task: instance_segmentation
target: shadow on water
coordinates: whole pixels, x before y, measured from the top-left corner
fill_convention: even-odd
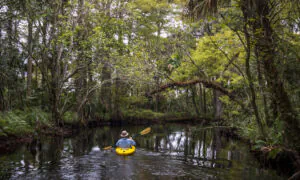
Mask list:
[[[153,126],[150,134],[136,138],[137,146],[137,150],[135,154],[127,157],[117,156],[113,150],[105,151],[101,147],[114,144],[117,140],[122,128],[120,127],[101,127],[93,129],[84,129],[77,136],[70,138],[54,137],[42,137],[38,140],[34,140],[31,144],[25,144],[13,153],[6,155],[0,155],[0,179],[112,179],[217,179],[284,179],[271,170],[260,169],[258,164],[249,152],[249,147],[245,144],[241,142],[222,135],[221,129],[215,128],[207,128],[185,125],[166,124]],[[146,127],[140,126],[127,126],[126,130],[133,133],[137,133]]]

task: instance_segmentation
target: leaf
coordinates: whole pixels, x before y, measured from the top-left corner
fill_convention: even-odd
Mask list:
[[[267,158],[270,159],[275,159],[276,157],[282,150],[281,148],[273,148],[268,154]]]
[[[256,145],[260,145],[263,146],[267,144],[265,141],[261,140],[256,140],[255,143]]]

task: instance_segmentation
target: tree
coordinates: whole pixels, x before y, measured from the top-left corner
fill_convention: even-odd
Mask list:
[[[239,2],[231,1],[226,1],[226,3],[233,3],[237,4],[239,9],[242,13],[243,21],[243,30],[239,30],[243,33],[244,37],[241,37],[241,42],[245,41],[244,46],[247,53],[246,64],[246,72],[252,96],[252,104],[258,124],[261,130],[263,129],[257,110],[252,76],[250,70],[249,62],[251,54],[253,53],[253,49],[257,50],[264,67],[264,74],[268,83],[268,91],[271,95],[271,98],[274,102],[280,113],[278,116],[285,124],[285,130],[287,139],[286,144],[295,147],[299,147],[299,140],[295,135],[299,130],[299,121],[296,117],[294,110],[285,88],[283,79],[280,77],[277,65],[278,63],[276,53],[278,50],[279,44],[279,40],[274,26],[279,24],[273,19],[277,19],[278,13],[281,10],[277,7],[285,7],[288,2],[271,1],[267,0],[257,1],[244,0]],[[219,5],[223,5],[224,1],[212,0],[214,1],[206,0],[196,2],[191,0],[188,5],[189,11],[193,18],[209,14],[215,14],[218,10]],[[253,36],[249,36],[251,31]],[[277,3],[278,6],[273,5]],[[239,31],[237,28],[235,31]]]

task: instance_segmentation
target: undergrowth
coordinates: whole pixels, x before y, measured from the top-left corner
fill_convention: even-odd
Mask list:
[[[245,139],[249,139],[252,146],[252,150],[268,151],[268,158],[273,159],[277,156],[278,153],[282,151],[282,149],[284,142],[284,131],[283,122],[279,119],[274,120],[274,123],[269,128],[265,123],[264,125],[266,136],[262,136],[255,120],[252,116],[247,118],[243,119],[243,121],[235,120],[235,122],[231,124],[232,126],[237,128],[238,130],[239,135]]]
[[[156,119],[160,118],[164,116],[164,113],[155,112],[149,109],[126,109],[128,110],[123,110],[123,114],[125,118],[129,118],[142,119]]]
[[[0,136],[10,136],[8,135],[20,136],[33,133],[41,127],[44,126],[52,126],[51,122],[49,121],[50,119],[49,114],[37,108],[33,108],[31,109],[27,109],[23,111],[17,110],[6,112],[0,113]]]

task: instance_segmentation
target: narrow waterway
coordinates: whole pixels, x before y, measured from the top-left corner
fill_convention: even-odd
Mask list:
[[[137,133],[145,128],[145,126],[110,127],[109,126],[83,130],[77,135],[71,138],[54,137],[42,137],[30,144],[21,145],[14,153],[0,155],[0,179],[53,179],[57,180],[78,179],[140,179],[144,180],[151,179],[229,179],[269,179],[276,180],[285,178],[277,176],[275,172],[269,169],[264,169],[260,168],[258,163],[249,151],[249,147],[244,143],[229,137],[222,136],[221,130],[217,128],[203,127],[198,127],[187,125],[180,125],[168,124],[162,125],[152,126],[152,132],[147,135],[138,137],[135,139],[137,143],[137,150],[134,155],[126,157],[119,156],[112,150],[102,150],[103,147],[114,144],[117,140],[120,132],[125,129],[131,133]]]

